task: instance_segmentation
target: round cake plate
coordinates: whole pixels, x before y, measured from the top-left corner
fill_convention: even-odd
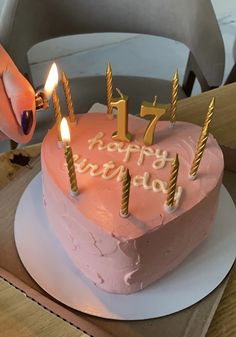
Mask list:
[[[107,293],[97,287],[77,270],[69,259],[50,229],[45,212],[42,199],[42,191],[41,174],[39,173],[26,188],[17,207],[14,229],[16,246],[20,257],[26,269],[34,279],[45,291],[64,304],[85,313],[105,318],[120,320],[138,320],[164,316],[184,309],[199,301],[215,289],[228,273],[234,261],[236,254],[236,228],[235,224],[236,212],[232,199],[223,185],[221,189],[219,207],[213,229],[208,239],[198,248],[177,268],[159,281],[140,292],[129,295],[120,295]]]

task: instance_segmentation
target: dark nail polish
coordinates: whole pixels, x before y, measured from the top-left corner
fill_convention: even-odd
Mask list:
[[[29,134],[30,131],[33,123],[33,114],[32,110],[27,110],[22,113],[21,122],[21,124],[23,132],[25,135]]]

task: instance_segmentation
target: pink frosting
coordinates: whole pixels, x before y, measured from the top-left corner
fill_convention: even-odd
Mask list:
[[[205,149],[196,180],[191,181],[188,176],[201,128],[192,124],[178,121],[173,128],[169,128],[169,122],[160,121],[156,127],[155,142],[150,148],[155,149],[166,150],[169,158],[174,158],[178,152],[180,165],[177,185],[181,186],[183,190],[177,210],[171,213],[165,211],[166,194],[135,186],[131,183],[129,210],[131,215],[127,218],[122,218],[119,214],[121,202],[122,184],[115,179],[105,180],[100,176],[92,177],[88,172],[77,175],[79,194],[76,198],[71,197],[67,170],[65,166],[64,151],[58,148],[56,127],[49,131],[42,144],[42,162],[44,201],[49,222],[56,236],[72,261],[87,277],[104,290],[117,293],[131,293],[142,289],[158,279],[174,268],[207,237],[215,216],[223,169],[223,160],[222,153],[215,139],[210,135]],[[99,150],[96,143],[90,150],[88,140],[92,139],[100,132],[104,133],[102,140],[105,145],[113,142],[111,135],[116,129],[116,119],[110,120],[105,113],[80,115],[77,127],[70,126],[73,154],[78,156],[77,164],[87,158],[87,163],[98,164],[100,169],[109,161],[113,161],[116,168],[123,165],[129,168],[132,179],[137,175],[142,176],[146,171],[150,174],[148,185],[156,178],[168,183],[171,167],[171,161],[167,161],[162,169],[156,169],[151,166],[156,157],[145,157],[142,165],[137,164],[140,153],[131,153],[128,161],[124,162],[125,152]],[[148,121],[129,115],[129,130],[133,135],[132,144],[143,146],[143,137]],[[125,142],[123,148],[128,147]]]

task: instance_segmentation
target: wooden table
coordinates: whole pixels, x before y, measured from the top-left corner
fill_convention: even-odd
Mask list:
[[[3,280],[0,280],[0,336],[3,337],[34,337],[32,336],[42,337],[46,336],[55,337],[65,336],[69,337],[88,336],[80,331],[44,309]],[[213,95],[216,99],[216,105],[214,118],[211,127],[211,133],[213,133],[225,151],[226,157],[226,168],[232,172],[228,171],[225,177],[225,183],[231,190],[231,194],[236,201],[236,189],[231,187],[236,180],[236,113],[236,83],[203,94],[180,101],[178,105],[178,119],[183,120],[191,121],[201,125],[204,119],[207,108]],[[209,329],[206,335],[206,329],[209,325],[215,310],[212,310],[212,315],[209,316],[209,322],[205,322],[201,336],[214,337],[230,337],[236,336],[236,267],[234,267],[231,272],[229,281],[225,290],[226,282],[221,287],[221,291],[218,296],[220,298],[214,302],[216,308],[224,290],[224,294],[212,321]],[[37,158],[40,152],[40,145],[35,145],[24,148],[24,150],[15,150],[14,153],[6,153],[0,154],[0,189],[16,178],[21,168],[21,156],[16,157],[17,165],[11,162],[15,154],[21,154],[29,156],[31,158]],[[192,330],[187,328],[184,333],[184,337],[190,337],[193,335]]]

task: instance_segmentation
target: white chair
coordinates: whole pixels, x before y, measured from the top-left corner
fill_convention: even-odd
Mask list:
[[[49,39],[76,34],[107,32],[122,32],[153,35],[167,38],[181,42],[190,50],[183,83],[179,91],[179,98],[190,96],[195,78],[197,78],[203,91],[219,86],[223,78],[225,58],[223,41],[211,2],[207,0],[121,0],[117,1],[105,0],[70,0],[66,1],[50,0],[7,0],[2,13],[3,21],[0,26],[0,40],[24,74],[29,73],[27,53],[31,47],[40,42]],[[141,77],[115,76],[114,81],[114,87],[120,87],[130,98],[130,111],[137,113],[142,100],[153,100],[154,95],[158,94],[158,100],[161,104],[170,102],[171,82],[166,80]],[[79,112],[84,112],[96,101],[106,103],[105,78],[101,76],[86,77],[71,80],[72,94],[76,107],[79,101]],[[45,127],[47,123],[47,114],[42,113],[41,117]]]
[[[233,48],[233,54],[234,62],[235,62],[225,82],[225,84],[229,84],[235,82],[236,82],[236,39],[235,37]]]

